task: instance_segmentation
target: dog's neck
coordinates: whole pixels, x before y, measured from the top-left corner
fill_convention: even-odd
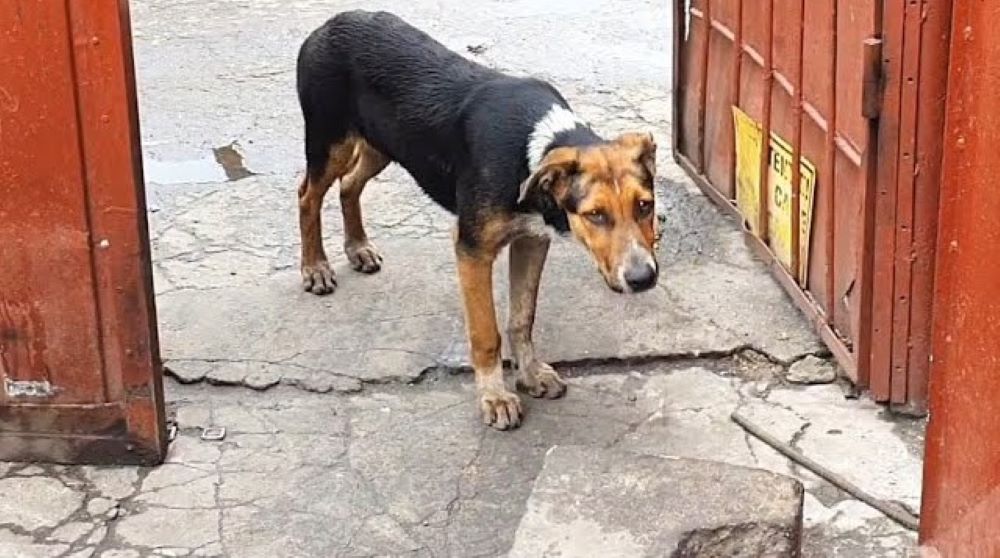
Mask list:
[[[541,120],[536,123],[528,139],[527,150],[527,159],[529,174],[537,170],[548,152],[559,147],[585,146],[603,143],[605,140],[596,134],[584,120],[567,108],[559,104],[554,104]],[[535,193],[520,206],[520,211],[535,214],[541,217],[544,223],[562,235],[571,232],[566,212],[559,207],[550,195]]]
[[[602,143],[603,139],[595,133],[585,121],[569,109],[558,104],[554,104],[541,120],[536,123],[528,140],[527,149],[527,158],[529,173],[535,172],[548,152],[558,147],[584,146]]]

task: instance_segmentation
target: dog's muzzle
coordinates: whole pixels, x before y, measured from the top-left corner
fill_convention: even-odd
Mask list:
[[[658,278],[658,266],[652,254],[634,242],[625,257],[617,273],[617,285],[610,285],[613,290],[624,293],[637,293],[649,290],[657,284]]]

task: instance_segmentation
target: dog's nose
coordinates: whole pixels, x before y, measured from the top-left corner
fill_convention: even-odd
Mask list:
[[[657,270],[649,264],[644,263],[640,265],[633,265],[626,269],[623,277],[627,285],[632,292],[641,292],[649,289],[656,285],[657,279]]]

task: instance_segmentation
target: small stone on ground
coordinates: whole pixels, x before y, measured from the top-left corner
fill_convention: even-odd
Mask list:
[[[791,365],[786,375],[786,380],[795,384],[827,384],[835,381],[838,375],[837,366],[834,362],[811,355],[809,355]]]

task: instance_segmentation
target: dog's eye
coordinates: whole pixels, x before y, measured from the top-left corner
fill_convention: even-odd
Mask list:
[[[609,220],[607,214],[602,211],[598,210],[592,210],[584,213],[584,217],[594,225],[603,226],[608,224]]]
[[[644,219],[648,217],[652,214],[653,206],[653,202],[649,200],[639,200],[637,203],[637,210],[636,212],[638,217]]]

